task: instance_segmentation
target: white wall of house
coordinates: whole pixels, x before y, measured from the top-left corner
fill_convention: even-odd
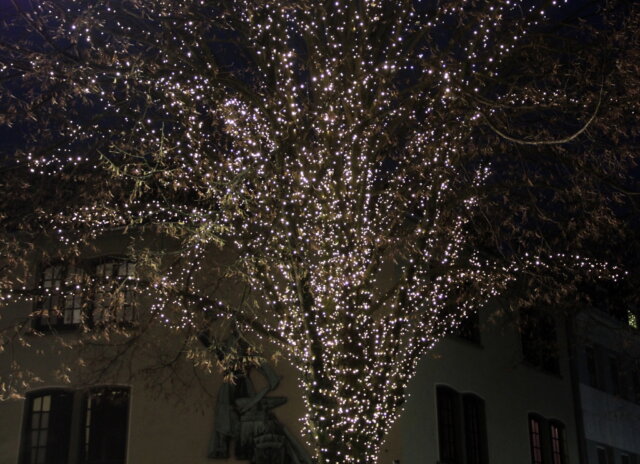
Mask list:
[[[433,353],[421,362],[416,376],[410,384],[410,395],[400,419],[394,426],[382,450],[380,464],[436,464],[438,460],[438,444],[436,406],[436,385],[446,385],[461,393],[472,393],[484,399],[487,423],[489,462],[495,464],[530,463],[528,415],[532,413],[562,422],[566,427],[566,447],[569,464],[578,464],[576,430],[564,328],[558,326],[560,362],[560,375],[549,374],[522,362],[520,338],[513,321],[490,319],[488,311],[481,314],[482,345],[451,337],[441,342]],[[148,389],[146,378],[130,380],[126,375],[114,383],[130,386],[131,390],[127,462],[131,464],[216,463],[206,457],[213,426],[216,395],[221,380],[218,374],[209,374],[187,381],[186,387],[175,393],[170,385]],[[32,347],[14,353],[22,364],[33,369],[42,380],[36,388],[59,386],[82,388],[85,378],[81,375],[72,375],[71,384],[63,384],[54,371],[62,360],[74,366],[76,353],[51,348],[53,336],[31,338]],[[268,395],[287,397],[288,402],[274,411],[279,420],[303,443],[300,433],[304,406],[296,380],[297,373],[282,361],[275,367],[283,379],[278,389]],[[23,417],[24,400],[0,402],[0,464],[18,464]],[[4,315],[3,322],[29,314],[31,306],[16,306]],[[9,364],[9,352],[0,355],[0,370],[5,377]]]
[[[207,459],[208,444],[212,434],[217,391],[222,378],[216,374],[201,377],[205,388],[195,384],[190,388],[181,389],[176,395],[169,386],[148,388],[146,379],[108,383],[108,385],[130,386],[129,417],[127,451],[127,462],[131,464],[142,464],[146,463],[163,464],[185,463],[192,464],[214,464],[218,462],[236,463],[236,459],[224,460]],[[21,439],[24,418],[25,400],[16,399],[0,403],[0,464],[18,464]],[[280,363],[277,370],[282,377],[281,385],[268,396],[287,396],[287,403],[273,410],[279,421],[303,443],[300,433],[301,426],[300,419],[304,410],[294,371]],[[43,381],[35,385],[33,390],[60,387],[83,390],[84,385],[75,382],[65,383],[55,380],[55,374],[42,367],[53,361],[45,355],[34,359],[41,368],[36,368]],[[255,383],[258,387],[262,380],[256,377]],[[47,343],[45,337],[37,342]]]
[[[580,390],[585,429],[585,439],[640,455],[640,405],[612,395],[586,385],[582,384]]]
[[[640,455],[640,394],[638,390],[640,378],[640,334],[626,323],[602,311],[587,307],[575,319],[576,347],[578,369],[580,404],[584,427],[585,444],[588,464],[599,463],[598,448],[612,460],[612,464],[622,462],[622,455]],[[587,355],[587,349],[591,349],[591,367]],[[616,363],[616,373],[612,372],[612,360]]]
[[[436,385],[446,385],[462,393],[474,393],[485,400],[489,457],[489,463],[530,463],[528,413],[535,413],[547,418],[561,421],[566,427],[566,446],[569,464],[577,464],[577,445],[569,373],[566,344],[563,330],[559,329],[560,375],[549,374],[522,363],[519,336],[515,326],[502,322],[489,322],[486,314],[481,317],[482,339],[481,346],[452,336],[441,342],[431,356],[421,362],[416,376],[410,384],[410,395],[400,419],[393,428],[381,453],[381,464],[436,464],[438,460],[438,439],[436,408]],[[213,430],[215,400],[220,378],[213,374],[203,377],[205,389],[195,386],[176,395],[163,395],[171,389],[147,389],[143,380],[123,384],[131,386],[130,414],[127,462],[168,464],[177,462],[211,464],[217,462],[206,458],[209,439]],[[0,403],[0,464],[17,464],[25,401],[18,400]],[[277,418],[299,437],[304,406],[298,389],[295,371],[281,362],[276,368],[283,379],[279,388],[269,395],[288,397],[288,403],[274,410]],[[37,367],[43,379],[41,386],[61,386],[49,366],[53,366],[47,354],[40,356],[33,353],[39,348],[46,350],[51,341],[45,336],[35,340],[22,361]],[[66,353],[69,359],[73,363],[73,353]]]
[[[451,336],[441,342],[431,356],[421,362],[416,376],[410,384],[410,396],[400,423],[403,446],[401,464],[436,464],[439,459],[436,407],[436,385],[446,385],[462,393],[472,393],[484,399],[487,431],[489,462],[493,464],[526,464],[531,462],[528,419],[530,412],[547,418],[561,421],[566,427],[566,449],[569,464],[578,464],[578,449],[566,341],[561,324],[556,328],[559,339],[560,375],[549,374],[522,362],[520,336],[513,322],[496,320],[488,310],[480,314],[481,346]]]
[[[121,371],[118,379],[112,376],[97,384],[125,386],[130,388],[127,459],[128,464],[173,464],[177,463],[198,464],[232,463],[245,461],[208,459],[207,454],[210,438],[214,429],[214,413],[218,390],[222,380],[221,374],[214,372],[209,374],[199,370],[194,370],[191,362],[186,360],[179,365],[176,385],[163,384],[152,376],[130,376],[126,369]],[[74,340],[74,332],[69,332],[58,337],[52,334],[26,336],[29,346],[25,347],[16,346],[0,354],[0,378],[8,379],[12,360],[18,361],[23,371],[30,370],[39,380],[33,381],[27,392],[51,388],[65,388],[80,392],[95,384],[88,382],[95,369],[90,356],[84,359],[85,367],[80,366],[78,352],[61,347],[61,342]],[[278,419],[303,444],[300,419],[304,413],[304,407],[298,384],[296,371],[284,362],[280,362],[274,367],[282,379],[278,387],[267,396],[285,396],[288,402],[272,411]],[[0,403],[0,464],[18,464],[24,420],[25,399],[11,399]],[[21,319],[30,313],[32,307],[29,303],[10,307],[3,314],[3,322],[7,324]],[[252,378],[257,389],[261,388],[267,384],[261,375],[255,374]],[[62,381],[60,375],[65,373],[61,366],[71,366],[69,382]],[[171,339],[155,337],[156,342],[160,345],[171,345]],[[138,358],[132,367],[134,372],[145,364]]]

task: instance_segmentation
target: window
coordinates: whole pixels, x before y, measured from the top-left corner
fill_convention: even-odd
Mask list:
[[[124,388],[101,388],[92,391],[87,395],[84,418],[83,450],[84,462],[88,464],[121,464],[125,463],[129,398],[129,390]]]
[[[556,421],[549,422],[549,426],[551,437],[551,454],[552,458],[551,460],[552,464],[564,464],[566,460],[565,456],[564,425]]]
[[[67,464],[70,459],[76,462],[72,456],[80,456],[80,462],[84,464],[124,464],[126,460],[126,443],[128,431],[128,419],[129,389],[125,387],[99,387],[88,392],[58,389],[34,392],[27,395],[23,433],[21,443],[21,453],[20,464]],[[81,448],[71,454],[70,448],[75,443]]]
[[[640,367],[637,362],[635,365],[635,369],[631,369],[629,374],[631,378],[632,387],[630,388],[632,389],[630,397],[632,401],[640,404]]]
[[[532,464],[542,464],[543,462],[542,440],[541,431],[541,420],[533,416],[529,416],[529,430],[530,444],[532,460]]]
[[[459,337],[464,339],[478,344],[481,342],[480,333],[479,319],[479,315],[478,311],[475,311],[469,315],[461,321],[457,329],[454,333]]]
[[[134,322],[136,318],[134,299],[134,288],[135,264],[125,260],[112,259],[98,264],[95,269],[96,280],[93,316],[92,322],[97,324],[117,321],[122,322]]]
[[[460,394],[451,388],[443,386],[437,386],[437,411],[440,459],[440,464],[486,464],[488,460],[488,454],[484,400],[472,394]]]
[[[459,413],[457,409],[459,395],[452,389],[445,387],[437,387],[437,410],[439,441],[440,459],[442,464],[457,464],[462,462],[459,455]]]
[[[42,294],[36,301],[35,324],[37,328],[56,328],[76,326],[82,322],[83,309],[86,303],[86,276],[83,270],[74,267],[58,264],[46,267],[42,273],[40,287]]]
[[[618,354],[597,345],[593,345],[585,347],[585,353],[587,382],[590,386],[631,401],[640,402],[640,370],[636,361],[628,356]]]
[[[486,431],[486,421],[485,416],[484,401],[475,395],[467,394],[463,396],[463,403],[465,434],[465,440],[466,460],[467,464],[483,464],[488,462],[488,455]]]
[[[26,403],[22,445],[21,464],[56,464],[66,462],[68,455],[73,397],[72,392],[64,390],[48,390],[34,393],[27,395]]]
[[[595,347],[589,346],[585,348],[586,361],[589,385],[595,388],[601,388],[601,384],[599,372],[598,363]]]
[[[523,357],[525,361],[534,366],[549,372],[556,373],[560,373],[559,364],[558,347],[556,333],[555,322],[552,315],[535,308],[531,308],[520,312],[520,329]]]
[[[618,358],[614,356],[609,356],[609,378],[611,389],[611,393],[615,395],[621,395],[621,389],[619,367],[619,363]]]
[[[597,446],[597,452],[598,464],[614,464],[613,453],[613,448],[606,446]]]
[[[606,451],[604,448],[599,447],[597,448],[598,464],[609,464]]]
[[[133,322],[137,319],[134,296],[135,288],[135,264],[124,259],[109,258],[95,263],[84,263],[82,267],[70,266],[59,264],[45,268],[42,274],[40,284],[41,296],[37,299],[34,323],[35,327],[40,330],[54,328],[75,327],[84,322],[90,325],[99,325],[114,322]]]
[[[561,422],[554,420],[548,420],[536,414],[529,414],[529,436],[531,459],[531,464],[564,464],[567,462],[565,448],[565,430],[564,426]]]

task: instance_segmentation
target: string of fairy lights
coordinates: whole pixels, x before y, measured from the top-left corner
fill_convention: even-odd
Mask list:
[[[478,105],[461,108],[461,96],[468,90],[479,92],[477,74],[497,74],[499,62],[521,43],[529,28],[546,18],[542,3],[510,0],[481,3],[462,1],[441,2],[435,10],[429,2],[376,0],[315,2],[232,0],[214,5],[204,0],[157,0],[125,6],[119,2],[101,2],[88,8],[84,2],[68,1],[65,12],[42,0],[34,12],[55,22],[64,41],[79,45],[81,60],[43,64],[43,56],[33,55],[33,74],[48,73],[48,81],[61,80],[81,98],[90,98],[91,110],[119,123],[87,124],[80,115],[68,117],[64,133],[76,141],[102,139],[110,142],[99,163],[92,155],[77,155],[70,143],[40,157],[28,153],[27,161],[34,172],[55,175],[71,164],[105,166],[118,178],[145,186],[124,204],[97,204],[52,216],[64,243],[66,230],[81,222],[97,234],[113,225],[164,224],[183,240],[182,261],[153,282],[154,310],[162,322],[178,330],[198,324],[200,310],[216,318],[243,315],[243,329],[273,340],[299,370],[306,403],[305,430],[320,463],[375,463],[382,440],[397,416],[418,361],[465,318],[503,290],[519,271],[557,260],[603,272],[604,267],[574,256],[520,257],[517,263],[502,265],[485,260],[473,249],[469,224],[479,201],[478,193],[492,173],[490,165],[477,166],[469,176],[460,162],[480,120]],[[238,256],[236,273],[252,290],[242,302],[207,294],[211,253],[222,241]],[[506,104],[540,103],[564,95],[533,92],[499,97]],[[196,304],[186,305],[179,289],[192,289]],[[456,24],[460,17],[473,22],[459,38]],[[466,298],[452,305],[451,299],[463,293]]]

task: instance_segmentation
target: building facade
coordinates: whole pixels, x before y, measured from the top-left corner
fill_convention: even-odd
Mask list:
[[[220,375],[193,368],[189,359],[183,359],[164,370],[144,362],[151,354],[162,361],[172,342],[167,337],[154,336],[160,343],[129,354],[126,338],[113,339],[113,346],[97,348],[100,363],[86,365],[90,358],[63,347],[76,337],[80,321],[88,318],[90,330],[100,330],[100,323],[110,319],[127,324],[136,321],[145,305],[135,304],[127,281],[135,273],[133,265],[115,254],[90,260],[81,269],[55,264],[39,269],[40,288],[46,289],[33,305],[16,305],[8,309],[3,321],[17,321],[34,313],[29,322],[45,334],[28,339],[29,346],[1,353],[2,378],[20,382],[12,370],[15,361],[37,378],[23,398],[0,402],[0,464],[100,464],[253,462],[257,464],[311,463],[300,429],[304,408],[294,370],[282,362],[273,368],[255,369],[250,376],[233,384],[223,383]],[[531,310],[516,314],[500,311],[498,303],[465,323],[456,333],[442,341],[420,364],[400,419],[392,428],[380,457],[380,464],[637,464],[636,455],[640,453],[640,380],[629,345],[610,327],[586,324],[588,311],[569,321],[550,312]],[[88,273],[93,275],[91,295],[74,291]],[[91,314],[87,314],[86,298],[91,298]],[[105,287],[116,284],[119,290],[106,292]],[[99,372],[104,362],[113,370]],[[625,327],[625,333],[637,338],[637,334]],[[131,373],[148,370],[146,377]]]
[[[533,315],[519,317],[488,310],[479,315],[479,331],[468,330],[460,336],[452,336],[441,342],[429,358],[423,360],[411,387],[411,392],[402,421],[403,463],[447,463],[474,464],[497,463],[550,464],[579,463],[578,443],[570,376],[570,363],[566,352],[568,345],[564,332],[562,319],[544,315],[534,317],[546,319],[533,324]],[[531,333],[543,328],[546,333]]]
[[[635,311],[605,311],[592,308],[580,312],[572,322],[573,342],[572,346],[576,387],[578,422],[582,438],[581,448],[585,464],[635,464],[639,462],[640,448],[640,339]]]

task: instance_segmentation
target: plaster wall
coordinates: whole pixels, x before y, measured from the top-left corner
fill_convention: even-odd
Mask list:
[[[560,362],[560,375],[549,374],[522,362],[519,334],[513,322],[489,317],[491,309],[481,313],[481,346],[451,336],[440,343],[432,355],[420,363],[416,376],[410,384],[411,395],[406,404],[400,423],[403,446],[401,464],[436,464],[438,460],[438,437],[436,413],[436,385],[446,385],[462,393],[474,393],[485,400],[489,463],[527,464],[531,462],[529,443],[528,414],[535,413],[547,418],[561,421],[566,426],[566,447],[569,464],[578,464],[577,438],[572,397],[566,341],[562,324],[558,326]]]
[[[214,428],[214,415],[217,393],[222,381],[221,375],[215,371],[210,373],[194,368],[190,360],[185,359],[175,365],[175,370],[147,374],[142,373],[145,368],[157,366],[158,358],[150,359],[150,352],[161,357],[163,348],[166,353],[176,353],[175,346],[181,340],[173,340],[165,334],[157,334],[148,338],[156,344],[141,344],[139,356],[134,356],[96,382],[96,371],[115,353],[109,349],[104,352],[81,353],[63,345],[74,340],[76,332],[58,334],[32,335],[26,337],[28,346],[12,346],[0,355],[0,379],[20,383],[10,368],[14,362],[21,366],[20,373],[30,372],[34,377],[26,391],[59,387],[81,391],[93,385],[117,385],[130,387],[129,417],[127,447],[127,462],[131,464],[172,464],[176,463],[205,464],[247,462],[234,460],[213,460],[207,458],[208,444]],[[273,411],[280,422],[303,444],[300,421],[304,408],[295,370],[283,361],[274,366],[281,379],[279,387],[267,396],[286,396],[287,402]],[[24,416],[25,400],[16,398],[0,402],[0,464],[18,464]],[[19,322],[30,313],[32,306],[25,303],[3,308],[3,322],[7,324]],[[267,385],[266,381],[258,374],[251,376],[257,390]],[[101,361],[93,361],[96,355]]]
[[[581,384],[580,391],[583,413],[586,439],[592,441],[608,445],[618,449],[640,454],[640,405],[630,402],[594,388]]]

